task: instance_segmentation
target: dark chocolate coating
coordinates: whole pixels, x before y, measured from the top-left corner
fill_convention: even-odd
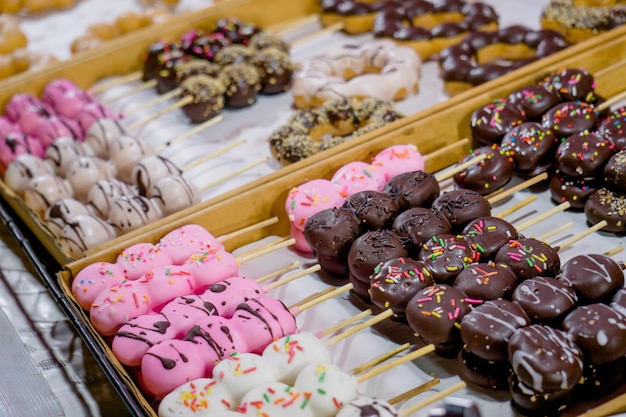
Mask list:
[[[463,348],[459,352],[458,356],[459,374],[462,380],[472,385],[491,390],[502,390],[507,388],[507,380],[511,371],[508,362],[492,362],[485,360]]]
[[[592,364],[603,364],[615,361],[626,355],[626,318],[606,305],[597,303],[578,307],[569,313],[562,322],[562,329],[570,334],[585,356],[585,360]]]
[[[216,54],[223,48],[231,44],[231,40],[227,38],[221,33],[206,33],[200,30],[191,29],[183,34],[180,39],[180,47],[187,54],[199,59],[211,62],[214,60]]]
[[[458,274],[454,281],[453,286],[463,292],[468,298],[480,300],[494,300],[500,298],[509,299],[518,284],[517,278],[510,268],[503,264],[490,263],[479,263],[469,265]]]
[[[589,102],[595,100],[594,90],[596,83],[594,78],[587,70],[580,68],[564,68],[551,74],[544,79],[542,83],[546,88],[557,93],[563,101],[575,101],[580,100]]]
[[[614,391],[623,384],[626,379],[626,357],[622,357],[614,361],[600,365],[596,365],[589,363],[585,363],[583,373],[583,380],[577,387],[575,392],[584,398],[595,399],[606,395]]]
[[[224,106],[224,97],[225,87],[218,79],[204,75],[194,75],[186,78],[180,85],[181,93],[181,97],[191,97],[191,102],[183,106],[182,110],[192,123],[201,123],[214,117],[220,113]]]
[[[497,99],[474,111],[471,116],[470,127],[474,140],[483,145],[488,145],[500,143],[505,134],[515,127],[521,124],[525,121],[525,116],[518,107],[508,102],[505,98]]]
[[[502,139],[501,144],[501,150],[513,159],[514,166],[517,171],[530,171],[541,165],[545,165],[553,160],[554,154],[558,145],[558,141],[551,131],[544,129],[538,122],[524,122],[510,130]]]
[[[501,188],[509,182],[513,173],[513,165],[512,160],[500,151],[497,145],[479,147],[475,149],[459,162],[463,163],[481,155],[487,155],[487,158],[474,164],[453,176],[454,183],[459,188],[472,190],[482,195],[487,195]]]
[[[619,113],[605,119],[599,123],[597,131],[595,133],[602,137],[611,141],[615,145],[618,150],[626,149],[626,114]]]
[[[513,302],[505,300],[492,300],[475,307],[463,319],[461,323],[461,336],[465,345],[464,349],[485,360],[495,362],[502,362],[508,360],[508,342],[513,333],[518,329],[530,325],[531,321],[521,306]]]
[[[584,209],[588,222],[595,225],[605,219],[608,224],[602,230],[610,232],[621,233],[626,232],[626,194],[622,194],[614,192],[606,188],[601,188],[590,196],[585,204]]]
[[[470,190],[453,190],[442,193],[431,205],[432,210],[443,215],[450,222],[453,231],[462,231],[465,226],[471,221],[477,218],[482,217],[490,216],[491,212],[491,207],[489,202],[482,195]]]
[[[326,256],[318,254],[317,256],[317,260],[322,270],[334,278],[341,279],[347,279],[349,276],[349,270],[347,257],[338,257]]]
[[[511,404],[515,414],[525,416],[556,416],[561,415],[561,412],[567,408],[569,402],[572,400],[574,393],[572,389],[568,389],[545,393],[535,391],[520,381],[513,372],[509,377],[509,392],[511,396]]]
[[[380,230],[368,231],[355,240],[350,249],[348,256],[348,263],[350,271],[350,277],[367,284],[369,290],[370,277],[378,263],[394,258],[405,257],[409,254],[404,247],[401,240],[392,232],[381,228]]]
[[[143,65],[143,69],[142,80],[147,81],[155,78],[157,69],[161,58],[160,55],[170,49],[175,47],[174,45],[164,41],[160,40],[155,42],[150,45],[146,54],[142,57]]]
[[[178,86],[177,81],[177,73],[179,68],[186,62],[190,61],[192,57],[186,54],[182,50],[175,48],[171,48],[159,54],[158,62],[155,69],[154,78],[157,82],[156,89],[159,94],[163,94],[172,90]]]
[[[566,138],[559,146],[556,153],[556,168],[557,172],[575,178],[586,178],[599,176],[602,172],[603,167],[613,154],[613,147],[609,141],[593,134],[576,134]]]
[[[598,254],[582,254],[573,257],[563,264],[559,273],[556,278],[569,286],[576,292],[580,303],[584,303],[609,302],[618,290],[624,287],[624,274],[618,263],[606,255]]]
[[[421,250],[421,245],[435,235],[446,234],[451,232],[451,227],[447,219],[442,215],[424,207],[414,207],[399,214],[393,222],[392,229],[410,251],[416,254]]]
[[[513,293],[511,299],[520,304],[531,320],[535,323],[558,325],[568,312],[575,308],[577,301],[577,296],[574,290],[563,282],[551,277],[538,277],[528,279],[520,283]]]
[[[213,60],[213,62],[223,67],[224,66],[236,64],[250,63],[256,52],[251,48],[240,44],[230,44],[220,49],[216,54]]]
[[[559,138],[564,138],[585,132],[590,132],[596,127],[597,121],[597,117],[593,105],[582,101],[569,101],[558,104],[546,112],[542,118],[542,126],[546,129],[551,130],[554,135]]]
[[[462,233],[472,249],[480,254],[480,260],[484,261],[492,258],[502,246],[506,244],[512,239],[518,239],[518,233],[515,227],[505,220],[492,216],[487,216],[475,219],[468,223],[463,230]]]
[[[436,283],[442,283],[451,284],[459,273],[470,264],[476,261],[477,255],[469,246],[462,236],[444,234],[434,236],[423,244],[417,258],[422,261],[431,272],[433,278]]]
[[[374,230],[384,228],[389,228],[398,214],[399,209],[395,200],[387,194],[381,192],[370,190],[372,191],[361,191],[351,195],[347,198],[342,207],[351,212],[358,221],[362,230]]]
[[[256,52],[252,58],[251,63],[257,68],[261,82],[261,88],[260,92],[264,94],[278,94],[286,91],[289,87],[290,81],[294,70],[294,66],[288,53],[280,50],[274,47],[270,47]]]
[[[561,101],[558,95],[554,91],[547,89],[544,85],[538,84],[533,84],[516,90],[508,96],[508,101],[521,109],[525,115],[527,121],[539,121],[545,112],[556,105]]]
[[[623,150],[610,157],[604,167],[602,176],[605,183],[605,186],[617,192],[626,193],[626,150]]]
[[[452,287],[444,284],[438,284],[426,288],[418,292],[408,303],[406,309],[406,315],[407,321],[411,328],[425,344],[433,344],[442,351],[455,350],[459,348],[461,343],[459,325],[464,316],[470,311],[470,305],[465,302],[463,293]]]
[[[494,262],[507,264],[513,269],[518,279],[523,280],[539,276],[555,277],[560,269],[560,259],[556,250],[545,243],[532,238],[518,238],[510,241],[497,252],[494,258]]]
[[[328,257],[346,257],[352,244],[360,236],[360,230],[359,223],[351,211],[341,208],[331,208],[320,211],[309,218],[305,224],[304,231],[304,235],[307,242],[316,254]]]
[[[375,267],[374,272],[370,278],[370,296],[373,303],[384,309],[391,308],[395,315],[401,317],[405,317],[406,306],[409,301],[416,293],[424,288],[434,284],[432,277],[429,271],[423,263],[409,258],[399,257],[382,262]]]
[[[535,324],[516,330],[510,338],[508,346],[509,356],[512,368],[518,379],[535,392],[549,393],[572,389],[577,383],[582,375],[583,367],[583,353],[566,332],[545,325]]]
[[[560,203],[569,202],[572,209],[582,209],[590,195],[594,193],[598,190],[600,182],[596,179],[592,178],[588,179],[573,179],[566,176],[556,174],[551,177],[549,185],[551,196],[554,201]]]
[[[258,72],[252,65],[243,63],[224,66],[220,75],[220,79],[226,88],[225,99],[225,106],[231,108],[240,108],[247,107],[255,103],[259,92],[261,88],[261,81]]]
[[[251,24],[245,23],[234,17],[224,18],[218,20],[213,31],[214,34],[221,34],[232,43],[247,45],[253,36],[261,31],[261,29]]]
[[[406,210],[413,207],[430,207],[435,199],[440,195],[440,186],[434,175],[423,171],[414,171],[400,174],[389,179],[384,188],[383,192],[389,195],[398,203],[400,210]]]

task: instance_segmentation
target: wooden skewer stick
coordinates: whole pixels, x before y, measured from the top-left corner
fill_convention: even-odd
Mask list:
[[[415,396],[439,384],[441,379],[435,378],[428,381],[414,388],[396,396],[387,401],[389,404],[394,405],[402,401],[406,400]]]
[[[260,229],[278,222],[278,218],[277,216],[256,223],[226,234],[218,236],[217,239],[219,242],[223,242],[258,229]]]
[[[430,405],[461,389],[466,387],[466,383],[463,381],[461,381],[456,384],[438,393],[419,403],[405,409],[399,414],[403,417],[407,417],[413,413]]]
[[[618,396],[586,412],[579,415],[579,417],[603,417],[612,415],[626,411],[626,393]]]
[[[390,309],[388,309],[365,321],[356,326],[352,327],[341,333],[329,339],[325,342],[326,346],[331,346],[348,337],[360,331],[365,328],[372,327],[373,325],[390,317],[393,315],[393,311]]]
[[[300,262],[299,261],[295,261],[291,263],[280,268],[279,269],[267,274],[257,278],[254,280],[258,283],[262,283],[279,275],[288,272],[292,271],[300,266]]]
[[[538,195],[534,194],[528,197],[522,201],[510,207],[495,215],[494,217],[503,218],[515,212],[524,207],[537,200],[537,196]]]
[[[258,160],[236,170],[231,172],[223,177],[204,185],[200,190],[202,192],[210,188],[236,176],[248,170],[253,168],[266,162],[271,158],[265,157]]]
[[[570,246],[581,239],[607,226],[608,224],[607,220],[603,220],[575,236],[569,239],[559,246],[559,251],[560,251]]]
[[[160,95],[139,105],[124,113],[125,117],[129,117],[135,114],[152,106],[180,95],[182,88],[176,88],[168,92]]]
[[[540,214],[516,227],[517,231],[521,231],[537,223],[538,223],[555,214],[561,212],[570,208],[570,203],[566,201],[566,202],[560,204],[560,205],[556,206],[549,210]]]
[[[162,109],[150,116],[136,122],[127,127],[127,130],[132,130],[138,127],[140,127],[161,116],[170,112],[174,110],[182,107],[193,102],[194,98],[190,95],[184,97],[178,101]]]
[[[290,47],[295,47],[306,43],[326,34],[337,32],[343,29],[344,26],[342,22],[337,22],[337,23],[330,25],[319,30],[312,34],[303,37],[298,39],[291,43]]]
[[[615,70],[615,69],[622,68],[622,67],[626,68],[626,59],[624,59],[602,68],[597,71],[595,71],[593,75],[595,79],[602,78],[604,75],[609,73]]]
[[[426,355],[433,352],[435,350],[434,345],[430,344],[423,347],[405,355],[394,360],[386,363],[380,366],[373,368],[366,372],[361,374],[357,378],[357,382],[361,382],[387,371],[392,368],[405,363]]]
[[[228,145],[212,153],[206,155],[189,163],[181,168],[182,171],[187,171],[210,160],[222,155],[235,148],[242,145],[246,142],[246,139],[241,139]]]
[[[608,99],[604,102],[600,104],[596,107],[596,111],[599,112],[603,111],[610,108],[612,105],[624,99],[626,99],[626,90],[625,90]]]
[[[243,263],[250,260],[267,254],[283,248],[288,247],[295,244],[295,239],[289,239],[280,243],[258,250],[254,250],[243,255],[237,258],[238,262]]]
[[[520,190],[528,188],[548,178],[548,174],[544,172],[538,175],[520,183],[512,187],[487,198],[490,203],[493,204],[502,200],[506,198]]]
[[[407,342],[390,351],[378,356],[373,359],[354,368],[350,373],[354,375],[358,374],[372,368],[377,365],[389,359],[397,354],[409,349],[411,346],[411,344]]]
[[[333,333],[350,325],[355,322],[372,314],[372,309],[367,309],[363,311],[342,321],[331,327],[321,331],[315,333],[315,337],[321,338],[325,337]]]
[[[537,240],[544,241],[546,241],[551,237],[567,229],[573,225],[573,222],[570,221],[538,237],[537,236]]]
[[[435,177],[438,182],[441,182],[451,177],[458,172],[460,172],[473,165],[487,158],[489,156],[486,154],[481,154],[463,163],[457,165],[453,168],[447,171],[440,173],[436,174]]]
[[[89,94],[97,94],[107,90],[114,87],[133,81],[137,81],[142,78],[143,72],[141,71],[137,71],[125,75],[113,78],[104,82],[98,84],[88,90]]]
[[[618,246],[617,246],[610,250],[605,252],[604,255],[610,257],[622,252],[624,250],[622,245]]]
[[[293,274],[287,277],[285,277],[279,280],[266,285],[262,288],[267,292],[293,281],[315,272],[319,271],[321,268],[319,263],[308,268]]]
[[[312,299],[308,301],[296,303],[295,305],[289,307],[289,309],[295,316],[295,314],[310,308],[322,302],[335,297],[340,294],[344,293],[352,289],[352,284],[348,283],[340,287],[334,288],[330,291],[326,293],[316,296]]]
[[[160,153],[162,150],[195,134],[223,120],[223,115],[218,115],[211,118],[178,136],[162,145],[155,150]],[[245,142],[245,138],[235,142],[236,146]],[[222,153],[218,153],[219,156]]]
[[[331,287],[326,288],[326,289],[311,295],[302,300],[299,301],[292,306],[297,308],[299,306],[303,304],[305,304],[321,296],[324,296],[336,290],[336,288],[332,287]]]
[[[469,144],[469,140],[467,138],[463,138],[462,140],[456,141],[423,156],[426,161],[440,156],[448,154],[452,150],[461,147],[467,146]]]
[[[103,104],[107,105],[118,100],[123,98],[153,87],[156,86],[156,80],[150,80],[143,83],[133,87],[117,95],[110,97],[104,98],[99,101]]]

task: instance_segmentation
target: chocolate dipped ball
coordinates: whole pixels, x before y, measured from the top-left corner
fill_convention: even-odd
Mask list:
[[[478,162],[455,174],[453,178],[455,185],[459,188],[472,190],[482,195],[486,195],[498,190],[509,182],[512,176],[514,166],[511,159],[500,151],[497,145],[478,147],[462,159],[460,163],[466,162],[480,155],[486,155],[486,158]]]
[[[468,223],[463,230],[462,234],[472,249],[480,254],[480,261],[491,260],[501,247],[507,244],[510,240],[518,238],[518,233],[516,228],[507,221],[497,217],[490,216],[476,218]]]
[[[626,111],[614,115],[610,116],[599,123],[597,131],[595,133],[602,137],[611,141],[615,145],[618,150],[626,149]]]
[[[561,100],[558,94],[554,91],[541,84],[535,84],[523,87],[515,91],[508,96],[508,101],[522,110],[527,121],[538,121],[545,112],[559,103]]]
[[[200,191],[193,183],[188,181],[182,175],[169,175],[158,180],[150,191],[147,196],[152,199],[153,203],[156,205],[163,216],[167,216],[181,211],[197,204],[201,201],[201,195]]]
[[[563,264],[557,278],[560,281],[571,287],[577,294],[579,302],[584,304],[602,302],[608,303],[618,290],[624,287],[624,274],[622,269],[619,264],[609,257],[601,254],[582,254],[573,257]]]
[[[626,193],[626,150],[623,150],[610,157],[604,167],[602,175],[606,187],[623,194]]]
[[[585,356],[585,360],[592,364],[599,365],[616,361],[626,355],[626,318],[605,304],[596,303],[578,307],[570,312],[563,321],[562,329],[567,332],[582,351]]]
[[[491,390],[499,390],[506,389],[508,385],[507,381],[511,372],[509,363],[506,361],[495,362],[486,360],[462,348],[460,350],[457,358],[459,367],[458,368],[460,378],[469,384]]]
[[[70,184],[77,199],[81,201],[86,201],[90,190],[94,184],[100,180],[114,178],[116,174],[116,170],[114,164],[110,161],[106,161],[97,157],[84,155],[76,159],[69,165],[65,174],[65,178]]]
[[[451,284],[459,273],[469,265],[477,260],[477,254],[471,248],[461,235],[442,234],[434,236],[423,244],[419,253],[417,259],[422,261],[431,272],[433,278],[436,283],[442,283]]]
[[[408,258],[400,257],[387,260],[378,264],[375,268],[370,278],[370,296],[373,303],[384,309],[390,308],[396,316],[403,318],[406,313],[406,306],[410,299],[419,291],[426,287],[432,286],[434,282],[428,268],[421,262]]]
[[[552,325],[558,325],[568,312],[575,308],[577,301],[577,296],[573,289],[563,282],[551,277],[534,277],[526,280],[520,283],[512,294],[511,299],[520,305],[534,323],[540,323]]]
[[[147,81],[155,78],[156,73],[159,63],[160,59],[160,55],[165,52],[172,48],[175,48],[175,45],[165,41],[161,40],[152,43],[148,48],[146,54],[142,56],[143,66],[142,80]]]
[[[487,199],[475,191],[462,189],[444,192],[434,201],[431,207],[432,210],[444,216],[449,222],[452,227],[453,232],[461,232],[468,223],[476,218],[490,216],[491,214],[491,206]]]
[[[235,64],[249,63],[252,59],[255,53],[254,49],[241,44],[230,44],[220,49],[216,54],[213,60],[213,62],[223,67],[223,66]]]
[[[489,145],[500,142],[506,133],[518,125],[525,121],[525,116],[521,110],[515,105],[509,102],[504,98],[500,98],[474,111],[471,116],[470,127],[473,139],[482,145]]]
[[[436,235],[447,234],[451,233],[451,228],[450,224],[446,218],[440,214],[430,209],[422,207],[413,207],[399,214],[394,220],[391,228],[409,250],[416,255],[421,249],[422,244],[431,238]]]
[[[261,88],[261,81],[257,70],[250,64],[243,63],[241,64],[234,64],[223,67],[219,79],[226,88],[225,95],[225,106],[231,108],[240,108],[247,107],[255,103],[259,92]]]
[[[599,189],[594,193],[590,195],[585,204],[584,209],[588,222],[594,225],[604,220],[609,223],[602,229],[609,232],[622,233],[626,232],[626,194],[617,193],[603,187]]]
[[[579,210],[583,208],[588,198],[600,188],[600,181],[594,178],[584,179],[573,178],[560,174],[556,174],[551,177],[549,185],[549,189],[552,199],[558,203],[569,202],[571,208]]]
[[[371,190],[369,191],[360,191],[349,196],[344,203],[342,207],[353,213],[356,219],[359,221],[361,230],[374,230],[384,228],[389,228],[398,214],[399,209],[395,199],[384,193]]]
[[[320,266],[321,270],[325,272],[332,277],[341,280],[349,278],[350,272],[347,257],[326,256],[318,254],[317,256],[317,260]],[[356,285],[359,289],[359,293],[363,294],[367,292],[366,284],[355,280]]]
[[[563,68],[545,77],[542,83],[548,90],[553,91],[560,97],[562,101],[574,101],[579,100],[589,102],[594,101],[596,97],[594,93],[596,82],[593,76],[586,70],[582,68]]]
[[[97,181],[91,188],[87,196],[86,203],[90,210],[97,216],[103,219],[107,219],[109,215],[111,208],[116,200],[121,197],[127,195],[137,195],[138,193],[135,187],[116,178],[107,178]]]
[[[575,178],[586,178],[595,177],[601,175],[603,167],[613,154],[613,147],[609,141],[598,136],[588,133],[576,134],[565,138],[558,147],[556,153],[556,168],[557,172]]]
[[[544,128],[538,122],[525,122],[513,128],[502,138],[501,145],[501,151],[512,158],[515,169],[517,171],[529,172],[541,166],[551,165],[558,142],[552,131]]]
[[[90,214],[88,208],[81,202],[71,197],[65,197],[67,198],[62,198],[54,202],[46,211],[44,215],[44,220],[47,226],[55,236],[60,237],[63,229],[71,220],[75,216],[83,214]]]
[[[474,307],[461,321],[461,337],[463,341],[465,350],[485,360],[493,362],[500,362],[508,360],[509,356],[508,349],[509,340],[516,330],[531,325],[531,321],[520,305],[507,300],[489,300],[482,304]]]
[[[560,139],[594,130],[598,120],[595,111],[594,106],[586,102],[578,101],[569,101],[560,103],[543,114],[541,123],[544,129],[550,130],[556,137]]]
[[[456,277],[453,283],[454,287],[465,293],[468,298],[479,300],[509,299],[518,284],[517,278],[511,269],[506,265],[490,262],[486,263],[476,263],[466,266]]]
[[[176,175],[182,175],[182,171],[169,159],[160,155],[150,155],[140,160],[133,169],[130,177],[132,181],[128,181],[136,186],[140,195],[147,196],[159,180],[167,176]]]
[[[68,168],[72,163],[72,162],[80,157],[85,155],[85,152],[79,141],[71,137],[59,137],[46,148],[45,155],[46,160],[50,162],[54,168],[56,175],[63,177],[66,173]]]
[[[626,377],[626,357],[622,357],[614,361],[603,364],[594,364],[587,362],[584,364],[583,377],[575,392],[581,395],[583,398],[596,399],[615,391],[618,387],[622,386]]]
[[[397,203],[401,211],[416,207],[430,207],[435,199],[440,195],[440,186],[434,175],[423,171],[412,171],[397,175],[389,179],[384,187],[383,192],[391,196]]]
[[[67,180],[52,174],[42,174],[34,177],[29,181],[24,193],[23,199],[26,206],[43,218],[44,215],[50,206],[60,199],[73,197],[73,192],[71,184]]]
[[[118,235],[124,234],[154,222],[160,218],[161,214],[158,209],[151,200],[140,195],[133,196],[124,196],[117,199],[111,208],[109,215],[108,221],[113,227]]]
[[[541,392],[534,390],[526,384],[520,381],[516,374],[512,372],[508,379],[509,388],[509,392],[511,396],[511,405],[516,414],[527,416],[555,416],[560,415],[567,407],[574,395],[574,389],[567,389],[551,392]]]
[[[288,90],[290,85],[290,81],[294,71],[294,66],[288,53],[273,47],[269,47],[256,52],[250,62],[257,70],[260,78],[261,86],[260,93],[269,95],[282,93]]]
[[[159,94],[163,94],[175,89],[178,86],[177,81],[177,73],[184,64],[192,60],[192,56],[186,54],[183,50],[176,48],[169,48],[158,54],[159,58],[157,62],[155,70],[153,74],[156,81],[156,90]]]
[[[407,305],[406,310],[407,321],[411,328],[425,344],[434,344],[437,353],[444,355],[456,354],[461,344],[459,327],[462,319],[470,310],[470,305],[465,300],[464,294],[449,285],[437,284],[417,292]]]
[[[248,46],[249,46],[259,51],[269,48],[275,48],[283,52],[288,53],[290,49],[288,44],[281,39],[280,37],[267,32],[258,32],[251,37]]]
[[[348,262],[350,273],[350,279],[354,286],[354,292],[362,298],[369,300],[370,277],[378,264],[389,259],[401,257],[407,257],[408,253],[401,241],[392,231],[381,229],[380,230],[368,231],[355,240],[350,249],[348,255]]]
[[[512,239],[497,252],[494,258],[494,262],[499,263],[503,263],[511,267],[513,271],[520,281],[538,276],[555,277],[560,269],[560,259],[556,250],[545,243],[533,238],[519,238],[517,239]]]
[[[65,225],[62,231],[60,241],[61,246],[66,253],[75,258],[83,256],[85,251],[99,246],[107,242],[116,237],[116,233],[109,223],[93,215],[84,214],[75,216]]]
[[[12,191],[19,195],[23,195],[31,179],[38,175],[54,175],[54,170],[52,166],[48,161],[34,155],[28,154],[19,155],[9,164],[4,173],[3,180]]]
[[[181,97],[190,101],[182,107],[183,113],[187,116],[192,123],[201,123],[214,117],[220,113],[224,106],[224,100],[225,86],[216,78],[205,75],[195,75],[187,77],[180,85]]]
[[[352,244],[360,236],[360,231],[359,222],[352,212],[344,208],[330,208],[321,211],[313,215],[306,221],[304,229],[304,235],[307,242],[317,255],[332,257],[346,257]]]
[[[200,75],[204,75],[210,77],[216,77],[219,75],[221,68],[218,64],[204,60],[199,59],[186,62],[177,68],[176,77],[177,83],[180,84],[188,78],[193,76]]]
[[[551,393],[572,389],[580,379],[583,369],[583,353],[568,333],[551,327],[539,324],[535,324],[530,326],[519,328],[510,337],[508,347],[509,356],[513,371],[519,380],[534,391],[542,393]]]

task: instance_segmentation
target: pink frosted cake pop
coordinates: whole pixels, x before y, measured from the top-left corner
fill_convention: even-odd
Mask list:
[[[131,196],[126,195],[117,199],[111,208],[108,219],[109,223],[113,226],[120,235],[127,233],[154,222],[162,217],[158,208],[153,204],[151,200],[139,195]]]
[[[19,125],[12,121],[7,117],[3,116],[0,116],[0,136],[4,137],[5,136],[13,132],[21,132]]]
[[[44,155],[44,148],[42,143],[37,138],[30,136],[18,131],[14,131],[2,136],[0,140],[0,164],[5,167],[8,167],[13,160],[20,155],[29,154],[42,158]]]
[[[199,189],[192,183],[188,181],[181,175],[169,175],[158,180],[147,195],[160,209],[164,216],[176,213],[189,207],[199,203],[201,201]]]
[[[387,173],[386,181],[395,176],[406,172],[423,171],[425,167],[425,160],[421,153],[418,151],[416,146],[412,144],[405,145],[394,145],[385,149],[379,153],[373,158],[372,165],[379,166]]]
[[[57,138],[64,137],[70,137],[82,141],[84,138],[84,134],[75,120],[70,119],[60,116],[52,116],[40,122],[39,126],[37,127],[35,136],[37,136],[46,147],[53,143]]]
[[[32,136],[38,136],[38,131],[41,125],[43,125],[49,118],[54,116],[54,111],[46,104],[39,102],[39,103],[30,105],[21,110],[17,122],[23,132]]]
[[[327,208],[339,207],[344,203],[346,196],[337,185],[328,180],[320,179],[315,179],[298,186],[290,190],[286,200],[285,209],[289,219],[293,226],[299,230],[303,230],[305,224],[309,217]]]
[[[151,155],[143,158],[138,162],[132,171],[131,177],[132,179],[132,183],[136,185],[141,195],[147,196],[160,179],[168,176],[181,175],[182,171],[170,160],[160,155]]]
[[[46,211],[44,216],[44,220],[47,226],[55,236],[60,237],[63,229],[75,216],[85,214],[90,214],[88,209],[82,202],[70,197],[62,198],[54,202]]]
[[[180,263],[174,262],[172,258],[168,253],[164,251],[161,245],[155,245],[151,243],[141,242],[130,246],[121,251],[116,260],[116,264],[120,266],[122,270],[129,280],[135,280],[140,278],[148,272],[158,267]]]
[[[12,96],[7,103],[5,107],[5,114],[8,120],[14,123],[18,122],[21,116],[22,112],[29,107],[34,106],[41,106],[42,104],[41,100],[35,96],[31,94],[27,93],[19,93]]]
[[[45,158],[51,163],[54,168],[56,175],[65,177],[68,167],[76,160],[80,157],[85,155],[84,150],[79,142],[75,138],[67,136],[63,136],[54,140],[45,150]]]
[[[65,173],[65,177],[72,187],[74,191],[74,197],[81,201],[86,201],[89,192],[94,184],[101,180],[114,178],[116,173],[114,165],[110,161],[106,161],[94,156],[87,156],[83,155],[74,160],[68,167]]]
[[[67,79],[56,79],[49,82],[44,88],[42,95],[42,101],[50,105],[58,114],[69,118],[76,119],[87,103],[93,102],[95,99],[71,81]]]
[[[382,191],[387,180],[386,175],[386,170],[378,166],[359,161],[355,161],[347,164],[337,170],[331,179],[332,182],[338,185],[344,195],[349,196],[358,192],[367,190]]]
[[[94,214],[103,219],[108,219],[110,213],[110,209],[118,198],[128,195],[138,195],[136,188],[116,178],[105,178],[99,180],[91,186],[85,200],[88,207]]]
[[[53,167],[45,160],[30,154],[23,154],[17,156],[8,166],[4,175],[4,181],[10,189],[19,195],[23,195],[26,188],[30,180],[37,175],[54,174]]]
[[[156,154],[153,148],[143,140],[133,136],[124,134],[115,141],[110,144],[110,158],[114,163],[117,169],[118,178],[128,183],[133,183],[133,171],[138,163],[145,157]]]
[[[169,232],[160,239],[159,245],[162,251],[166,252],[172,259],[175,264],[183,263],[187,261],[190,255],[196,252],[212,252],[224,249],[223,245],[207,230],[203,227],[196,224],[188,224],[177,228]]]
[[[101,118],[92,123],[90,127],[85,130],[86,134],[85,139],[85,146],[90,149],[93,154],[104,159],[110,158],[110,151],[113,143],[119,140],[124,133],[122,128],[117,121],[109,118]]]
[[[95,216],[91,215],[79,215],[72,218],[63,229],[60,242],[65,251],[75,258],[84,256],[85,251],[95,248],[107,242],[116,237],[115,231],[109,224]]]
[[[33,211],[43,218],[45,213],[53,203],[62,198],[68,198],[73,197],[73,191],[70,183],[62,178],[52,174],[44,174],[33,177],[29,182],[24,192],[24,203]]]
[[[95,123],[100,120],[105,119],[116,121],[118,120],[118,116],[105,106],[97,102],[92,101],[85,104],[76,117],[84,132],[88,132],[93,125]]]
[[[103,262],[98,262],[89,265],[78,272],[71,285],[71,291],[79,305],[85,310],[89,310],[97,295],[112,285],[129,279],[122,266],[115,263]]]

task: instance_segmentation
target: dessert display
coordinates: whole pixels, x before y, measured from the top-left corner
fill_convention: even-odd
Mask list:
[[[65,9],[74,6],[75,2],[74,0],[52,0],[48,1],[26,0],[12,0],[8,1],[2,2],[2,7],[0,8],[0,12],[8,14],[26,13],[31,14],[44,12],[53,9]]]

